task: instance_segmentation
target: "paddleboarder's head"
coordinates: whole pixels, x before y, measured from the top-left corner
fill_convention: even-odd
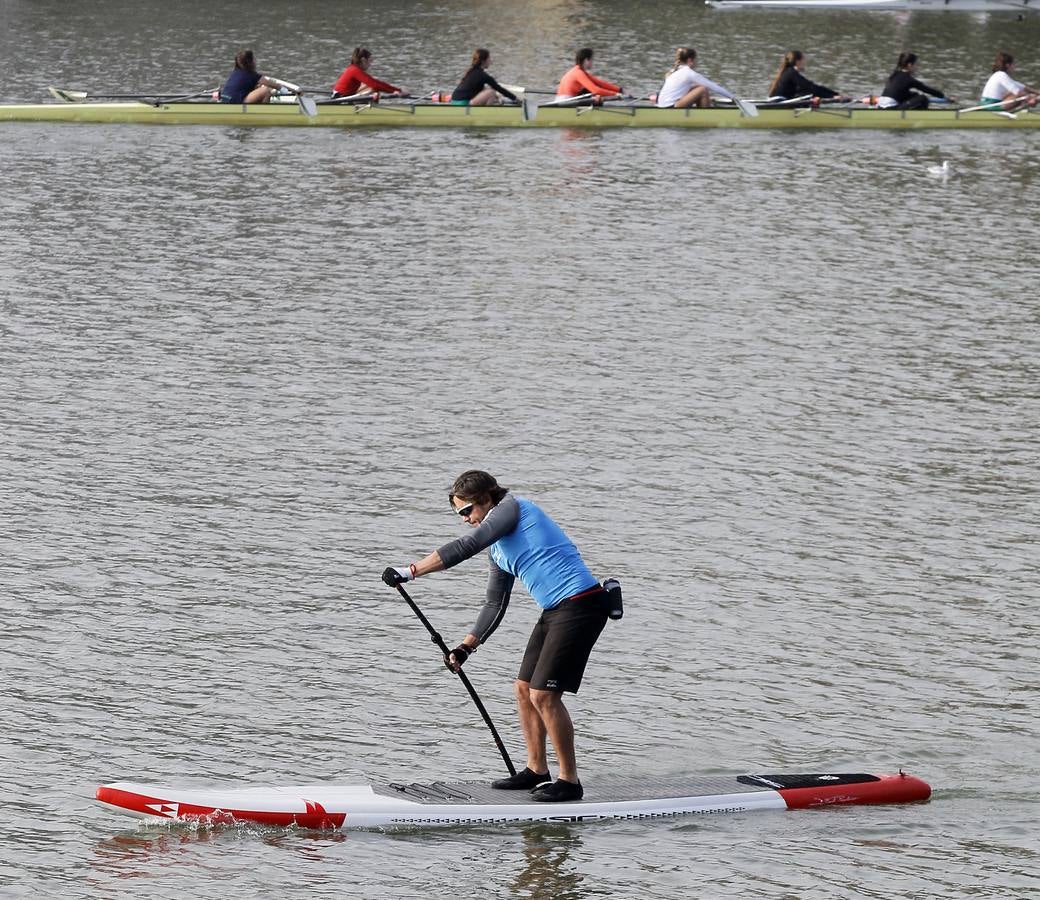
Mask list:
[[[481,470],[467,470],[456,479],[449,494],[449,502],[453,510],[462,517],[469,525],[478,525],[491,509],[508,493],[508,489],[501,487],[493,475]]]

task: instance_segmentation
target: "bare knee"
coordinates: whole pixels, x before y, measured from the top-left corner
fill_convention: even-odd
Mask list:
[[[519,703],[523,704],[531,702],[531,696],[530,683],[526,681],[514,680],[514,693]]]
[[[561,703],[562,696],[560,692],[531,689],[529,691],[530,702],[540,714],[548,712],[558,707]]]

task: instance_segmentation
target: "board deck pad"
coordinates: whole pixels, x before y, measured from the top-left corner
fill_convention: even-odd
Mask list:
[[[741,783],[741,779],[731,776],[685,776],[663,779],[629,776],[614,776],[594,779],[584,786],[584,798],[576,803],[621,802],[688,797],[696,797],[772,791],[771,786]],[[373,785],[374,792],[383,796],[402,797],[427,805],[476,804],[481,805],[524,804],[532,802],[529,791],[496,789],[483,782],[435,782],[428,784],[403,784]],[[855,776],[875,780],[875,776]]]

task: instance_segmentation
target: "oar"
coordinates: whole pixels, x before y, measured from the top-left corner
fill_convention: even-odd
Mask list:
[[[746,117],[759,117],[759,112],[757,106],[751,101],[742,99],[733,94],[732,100],[739,109],[742,115]]]
[[[298,86],[289,82],[269,76],[269,80],[281,87],[285,88],[296,95],[296,98],[302,112],[309,117],[312,118],[316,116],[318,111],[315,103],[313,99],[304,96],[302,89]]]
[[[56,99],[68,102],[82,102],[90,100],[154,100],[189,99],[210,95],[217,89],[208,89],[183,95],[177,95],[166,92],[161,92],[126,94],[95,94],[84,91],[68,90],[51,86],[46,89]]]
[[[983,104],[968,108],[957,110],[958,114],[961,114],[978,111],[986,111],[1012,118],[1017,118],[1016,114],[1003,109],[1007,104],[1020,101],[1025,98],[1010,98],[998,103],[991,103]]]
[[[515,775],[516,771],[502,740],[493,723],[487,711],[465,673],[461,669],[456,673],[467,690],[486,724],[490,730],[500,753],[505,763],[510,775]],[[396,584],[397,589],[424,626],[431,635],[431,639],[439,648],[445,657],[449,656],[451,652],[440,635],[405,590],[401,584]]]

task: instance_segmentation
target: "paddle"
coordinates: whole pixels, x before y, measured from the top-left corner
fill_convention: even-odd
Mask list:
[[[493,723],[487,711],[465,673],[460,669],[457,674],[477,707],[485,723],[490,730],[501,755],[511,776],[517,773],[502,740]],[[429,621],[412,599],[401,584],[396,584],[397,589],[432,637],[430,638],[439,648],[445,657],[449,656],[451,652],[440,635],[433,627]]]
[[[301,112],[311,118],[315,117],[318,111],[315,101],[309,97],[305,97],[300,87],[289,82],[268,76],[268,80],[279,86],[284,88],[295,94],[300,108]]]

